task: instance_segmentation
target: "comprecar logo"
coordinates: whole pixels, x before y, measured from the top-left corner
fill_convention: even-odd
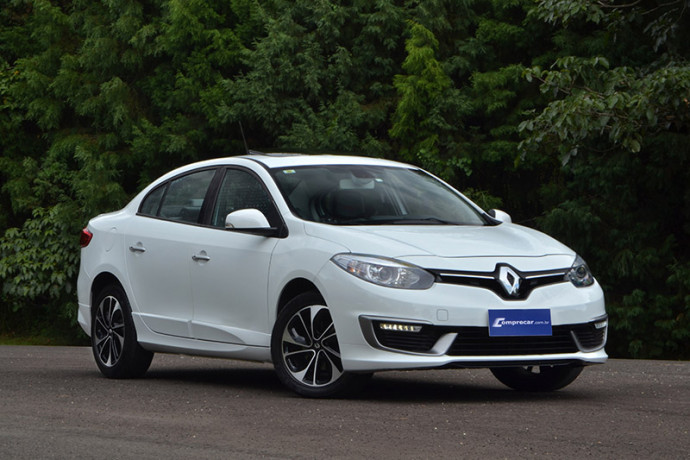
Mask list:
[[[494,322],[492,327],[497,328],[503,327],[504,325],[509,326],[526,325],[530,325],[535,324],[535,320],[506,320],[506,318],[497,318]]]

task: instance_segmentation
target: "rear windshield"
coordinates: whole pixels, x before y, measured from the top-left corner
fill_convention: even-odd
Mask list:
[[[272,174],[281,192],[295,214],[304,220],[339,225],[483,225],[488,223],[480,212],[455,191],[422,170],[393,167],[350,165],[338,165],[328,166],[320,165],[273,169]]]

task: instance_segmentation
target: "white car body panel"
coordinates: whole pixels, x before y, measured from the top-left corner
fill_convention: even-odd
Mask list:
[[[192,287],[189,266],[192,254],[191,243],[193,239],[193,227],[167,221],[139,216],[133,216],[127,226],[123,229],[126,233],[125,248],[127,276],[132,294],[130,301],[133,307],[133,313],[140,315],[145,324],[154,332],[182,337],[192,337],[189,322],[193,309]],[[143,252],[136,252],[132,248],[140,248]]]
[[[553,254],[571,255],[572,251],[562,244],[543,234],[515,224],[504,224],[492,227],[450,226],[435,227],[429,226],[382,226],[336,227],[320,224],[313,224],[308,227],[309,234],[326,239],[335,239],[348,241],[357,246],[350,249],[354,252],[366,251],[370,245],[372,254],[390,253],[392,257],[427,255],[442,258],[477,257],[504,257],[517,253],[522,257],[537,257]]]
[[[190,255],[191,281],[194,303],[194,311],[192,323],[193,337],[198,339],[233,343],[242,343],[255,346],[268,346],[271,329],[268,316],[268,282],[267,275],[270,269],[272,253],[279,240],[255,235],[229,232],[224,230],[198,227],[194,227],[196,243],[191,245],[194,254],[208,255],[209,261],[192,261]]]

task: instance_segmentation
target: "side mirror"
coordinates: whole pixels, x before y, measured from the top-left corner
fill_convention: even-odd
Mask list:
[[[226,230],[231,230],[239,232],[247,233],[265,236],[277,236],[279,232],[278,228],[271,227],[268,221],[262,212],[256,209],[242,209],[232,212],[226,216],[225,225]]]
[[[488,213],[491,217],[498,221],[505,223],[512,223],[512,219],[510,215],[507,213],[503,211],[495,209],[491,209]]]

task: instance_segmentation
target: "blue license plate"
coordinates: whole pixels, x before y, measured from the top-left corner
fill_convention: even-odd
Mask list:
[[[552,330],[550,310],[546,309],[526,310],[511,309],[509,310],[489,310],[489,335],[493,337],[504,336],[552,336]]]

